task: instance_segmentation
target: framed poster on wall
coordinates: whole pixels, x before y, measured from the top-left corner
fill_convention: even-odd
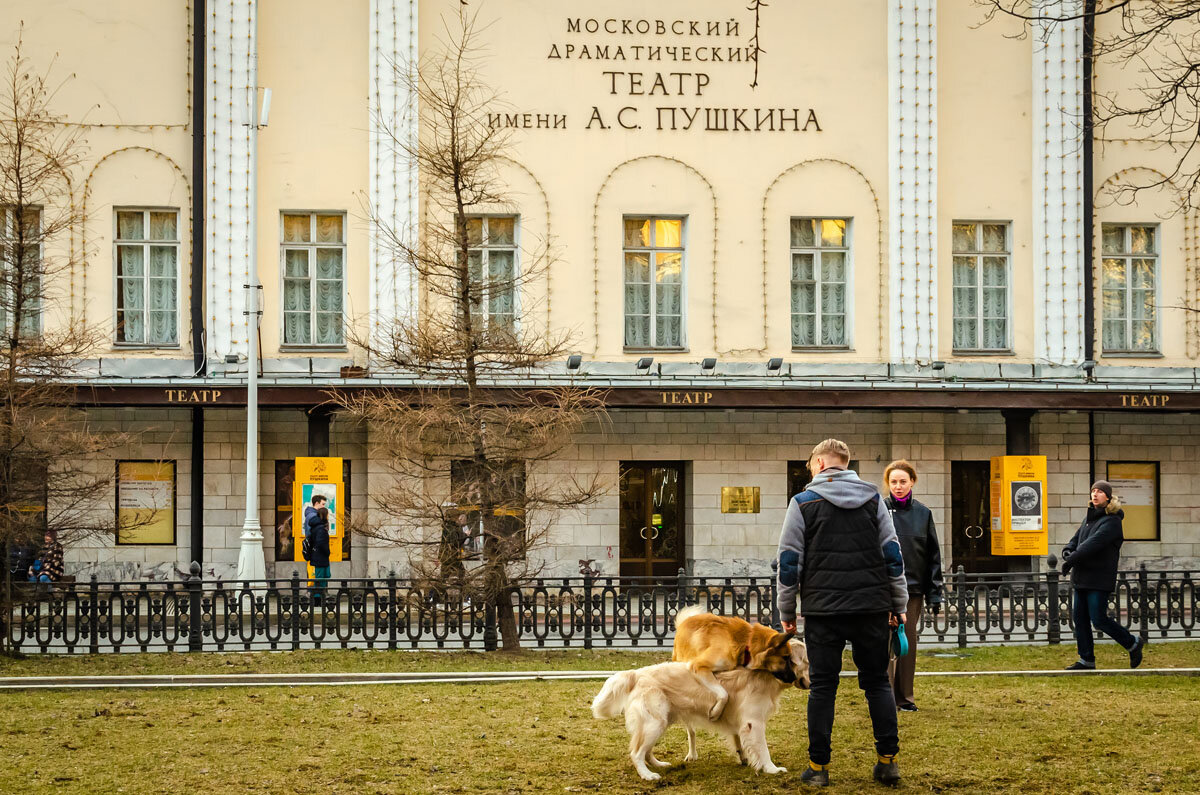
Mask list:
[[[174,461],[118,461],[116,483],[117,529],[116,543],[120,545],[174,545],[176,541],[176,467]]]
[[[1124,504],[1123,534],[1126,540],[1160,540],[1159,505],[1159,462],[1107,462],[1107,480],[1112,484],[1114,497],[1119,497]]]

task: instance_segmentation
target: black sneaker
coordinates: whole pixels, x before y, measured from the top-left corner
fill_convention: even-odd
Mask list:
[[[815,770],[810,764],[805,768],[800,777],[801,782],[813,786],[824,787],[830,784],[829,775],[827,770]]]
[[[1095,670],[1095,663],[1087,663],[1081,660],[1076,661],[1064,669],[1070,671],[1085,670]]]
[[[1139,637],[1136,641],[1134,646],[1129,650],[1130,664],[1130,669],[1135,669],[1139,667],[1143,659],[1143,653],[1146,641]]]
[[[874,765],[873,772],[873,776],[876,781],[886,786],[894,787],[899,785],[901,779],[898,764],[893,755],[888,762],[882,761],[883,757]]]
[[[919,711],[917,705],[910,703],[898,706],[898,710],[904,712],[915,712]]]

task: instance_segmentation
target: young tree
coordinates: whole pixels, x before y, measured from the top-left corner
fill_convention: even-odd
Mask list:
[[[1026,35],[1033,33],[1043,38],[1058,25],[1082,22],[1087,29],[1098,31],[1092,38],[1092,63],[1115,70],[1128,71],[1137,75],[1137,89],[1096,91],[1090,122],[1099,135],[1110,129],[1118,136],[1131,136],[1169,152],[1170,165],[1161,176],[1127,182],[1115,189],[1120,200],[1131,202],[1139,191],[1167,187],[1178,194],[1178,210],[1187,212],[1200,208],[1200,159],[1197,151],[1200,135],[1200,0],[976,0],[984,8],[987,21],[1001,15],[1023,21]]]
[[[72,233],[83,221],[71,184],[85,150],[78,127],[69,125],[51,111],[55,90],[23,54],[19,37],[0,82],[0,335],[0,538],[5,560],[0,650],[8,650],[13,575],[24,581],[24,570],[12,571],[18,550],[36,550],[46,532],[65,544],[99,533],[113,533],[117,528],[112,512],[97,509],[111,493],[115,467],[94,461],[101,453],[131,442],[130,434],[99,432],[90,426],[84,412],[73,407],[76,392],[68,383],[82,359],[94,352],[102,338],[63,308],[61,285],[68,283],[71,270],[82,265],[81,253],[73,248]]]
[[[453,590],[495,608],[505,649],[519,647],[511,595],[521,582],[540,573],[536,549],[544,543],[556,512],[590,503],[602,492],[599,479],[538,475],[537,464],[555,456],[584,424],[599,417],[603,399],[596,392],[569,384],[540,388],[520,387],[522,380],[570,354],[570,336],[539,327],[531,287],[543,280],[551,263],[547,240],[516,252],[515,209],[499,176],[502,162],[512,143],[508,130],[488,124],[487,113],[499,110],[500,100],[480,76],[476,16],[464,10],[446,26],[440,50],[426,55],[418,65],[393,63],[397,78],[411,88],[421,112],[416,142],[383,118],[379,119],[394,145],[415,163],[422,178],[426,216],[417,236],[372,212],[372,222],[389,242],[390,254],[416,274],[422,295],[422,312],[355,339],[368,354],[373,368],[403,371],[419,377],[422,388],[406,393],[343,395],[337,399],[343,407],[370,424],[373,455],[387,462],[394,479],[386,492],[372,495],[391,520],[362,531],[408,548],[412,574],[438,595]]]

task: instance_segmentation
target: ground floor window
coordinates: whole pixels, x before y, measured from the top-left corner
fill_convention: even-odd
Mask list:
[[[500,558],[514,561],[525,559],[527,542],[525,519],[525,465],[523,461],[491,462],[482,469],[471,459],[451,461],[451,501],[460,535],[456,540],[462,560],[480,559],[491,546]],[[481,484],[485,482],[491,482],[493,500],[498,504],[492,509],[495,518],[490,540],[485,531],[481,508]]]
[[[620,574],[624,577],[674,577],[684,565],[686,540],[684,470],[683,462],[628,461],[620,463]]]

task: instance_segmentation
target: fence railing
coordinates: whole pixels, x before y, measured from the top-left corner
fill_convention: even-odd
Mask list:
[[[195,564],[188,579],[168,582],[86,582],[23,586],[13,591],[7,612],[0,609],[0,628],[11,650],[27,653],[175,652],[321,648],[420,649],[496,649],[501,641],[498,611],[452,589],[424,588],[401,578],[330,580],[323,594],[316,594],[298,574],[286,579],[239,582],[202,580]],[[517,631],[523,647],[622,648],[660,648],[672,645],[675,615],[683,606],[698,604],[712,612],[778,626],[773,577],[694,577],[682,573],[667,579],[604,577],[539,578],[522,583],[510,593]],[[920,630],[921,642],[960,646],[1005,643],[1058,643],[1073,637],[1072,588],[1056,570],[1022,575],[971,575],[960,570],[947,576],[945,600],[940,612],[925,611]],[[1144,568],[1120,572],[1109,606],[1117,621],[1145,639],[1198,637],[1197,571],[1150,571]]]

